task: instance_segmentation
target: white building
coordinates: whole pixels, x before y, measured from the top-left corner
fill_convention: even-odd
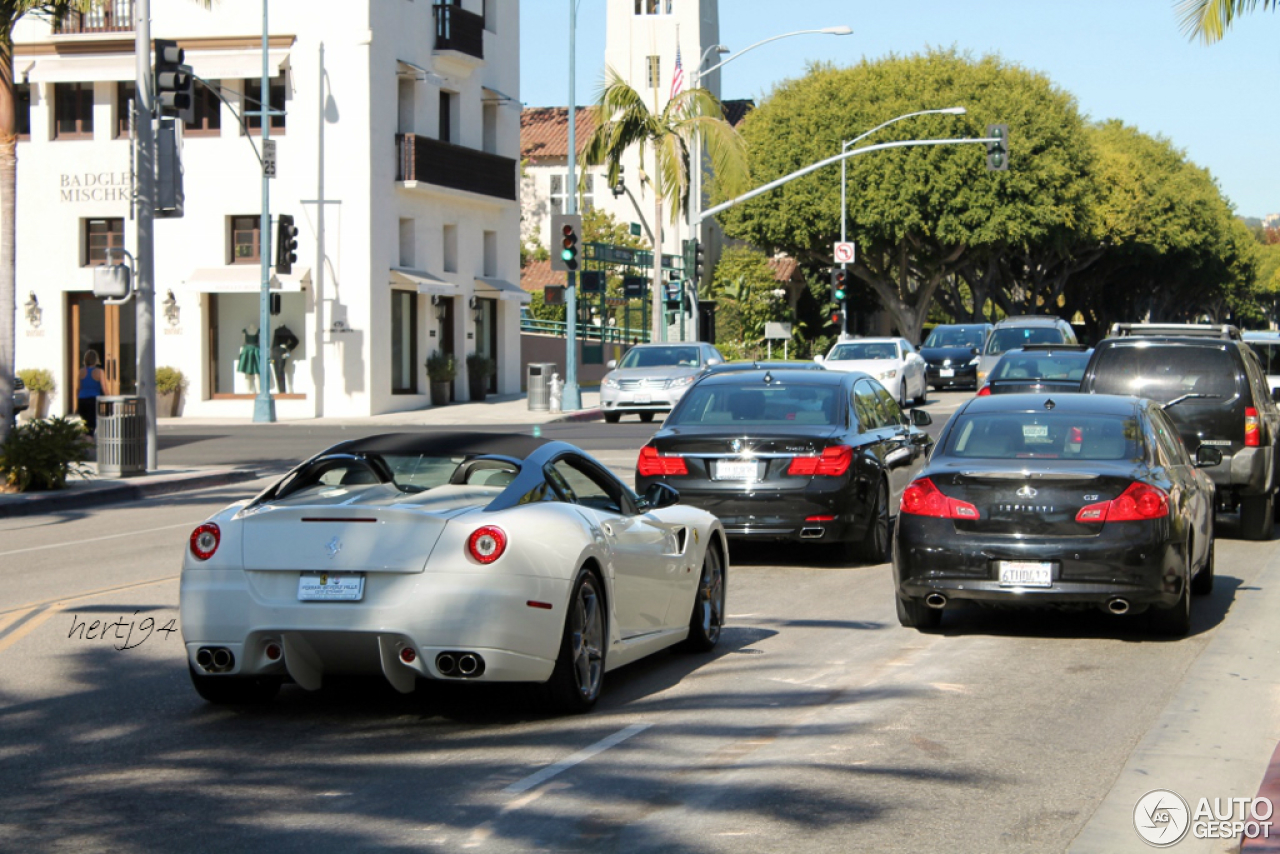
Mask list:
[[[287,114],[270,118],[279,166],[269,189],[272,222],[282,213],[296,217],[299,245],[292,274],[274,276],[279,311],[270,321],[297,341],[283,361],[283,387],[275,389],[278,417],[355,416],[426,407],[430,400],[424,360],[435,349],[452,352],[459,362],[454,399],[469,395],[464,356],[475,351],[497,359],[491,392],[520,391],[519,308],[529,298],[518,288],[519,0],[311,1],[270,5],[270,103]],[[75,411],[75,371],[88,348],[102,354],[111,395],[136,391],[134,305],[109,306],[92,296],[94,267],[105,262],[107,247],[135,248],[135,224],[130,215],[130,148],[127,115],[135,78],[133,0],[112,0],[108,10],[72,20],[56,33],[47,20],[28,15],[16,27],[14,69],[19,95],[17,258],[17,368],[48,367],[59,381],[54,415]],[[196,118],[184,135],[185,216],[155,221],[156,365],[177,367],[188,377],[185,413],[243,418],[253,413],[254,378],[238,370],[243,347],[256,344],[261,282],[260,252],[273,252],[274,242],[260,239],[261,179],[258,117],[237,118],[255,109],[262,77],[262,4],[151,0],[151,37],[176,39],[197,76]]]

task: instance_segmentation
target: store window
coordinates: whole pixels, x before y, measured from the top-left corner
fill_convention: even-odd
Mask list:
[[[417,308],[418,296],[415,291],[393,290],[391,294],[391,381],[393,394],[418,394],[417,319]]]
[[[136,83],[132,81],[119,81],[116,88],[115,113],[116,118],[115,125],[115,137],[119,139],[129,138],[130,133],[130,114],[131,104],[136,100]]]
[[[243,215],[230,217],[230,253],[229,264],[257,264],[261,262],[260,235],[261,215]]]
[[[54,89],[55,139],[91,139],[93,135],[93,83],[56,83]]]
[[[253,359],[246,350],[258,355],[261,294],[256,290],[250,293],[209,293],[207,306],[209,349],[213,363],[210,367],[212,397],[250,396],[257,393],[265,371],[269,391],[276,396],[305,397],[313,387],[307,362],[309,356],[306,329],[306,294],[299,292],[273,293],[268,359]]]
[[[84,219],[84,239],[83,250],[84,266],[99,266],[108,263],[108,250],[124,248],[124,218],[111,218],[109,219]],[[117,262],[121,261],[121,257],[117,252],[112,260]]]
[[[248,131],[261,132],[261,116],[252,114],[260,111],[262,100],[261,78],[244,80],[244,103],[245,125]],[[281,111],[271,116],[270,131],[273,135],[283,134],[286,127],[286,118],[283,112],[285,108],[285,78],[282,74],[271,80],[269,88],[271,110]]]

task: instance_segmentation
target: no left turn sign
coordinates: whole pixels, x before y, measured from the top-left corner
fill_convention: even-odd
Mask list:
[[[855,244],[852,242],[836,242],[833,247],[834,262],[842,264],[853,263],[855,259]]]

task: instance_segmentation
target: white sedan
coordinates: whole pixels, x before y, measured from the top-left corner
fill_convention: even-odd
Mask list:
[[[925,402],[928,389],[925,360],[906,339],[887,337],[873,338],[846,338],[837,342],[825,357],[815,355],[814,360],[829,370],[862,371],[877,379],[905,409],[909,399],[921,404]]]
[[[260,703],[272,698],[286,679],[314,691],[328,674],[382,674],[395,689],[411,693],[420,679],[543,683],[547,701],[563,711],[584,711],[597,701],[605,672],[682,641],[692,651],[709,651],[718,641],[724,619],[728,550],[722,525],[711,513],[679,504],[676,490],[658,483],[641,498],[599,462],[572,445],[528,436],[461,434],[389,434],[341,443],[302,463],[258,497],[223,508],[191,533],[181,576],[181,622],[192,681],[202,697],[214,703]]]

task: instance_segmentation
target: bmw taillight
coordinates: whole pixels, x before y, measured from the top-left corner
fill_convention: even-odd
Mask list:
[[[910,484],[904,492],[901,503],[901,512],[913,515],[966,520],[976,520],[980,518],[979,512],[973,504],[949,497],[940,492],[929,478],[923,478]]]
[[[841,476],[847,472],[852,462],[852,447],[841,445],[825,447],[820,456],[796,457],[792,459],[788,469],[788,475],[809,476]]]
[[[495,526],[484,526],[474,531],[468,539],[467,544],[468,554],[482,564],[488,564],[494,562],[504,553],[507,543],[507,537],[503,530]]]
[[[1168,498],[1166,493],[1157,487],[1139,482],[1134,482],[1121,495],[1114,499],[1085,506],[1077,514],[1076,521],[1083,523],[1096,523],[1150,520],[1164,517],[1169,514]]]
[[[1261,432],[1257,409],[1253,407],[1247,407],[1245,411],[1245,422],[1244,445],[1248,447],[1258,447],[1261,443]]]
[[[220,544],[220,529],[215,523],[204,523],[195,529],[190,536],[190,550],[197,559],[203,561],[213,556]]]
[[[983,385],[978,391],[976,396],[987,396],[991,395],[991,390],[989,385]]]
[[[637,470],[640,475],[645,477],[656,476],[686,475],[688,472],[684,457],[660,455],[654,447],[649,444],[641,448],[637,465]]]

